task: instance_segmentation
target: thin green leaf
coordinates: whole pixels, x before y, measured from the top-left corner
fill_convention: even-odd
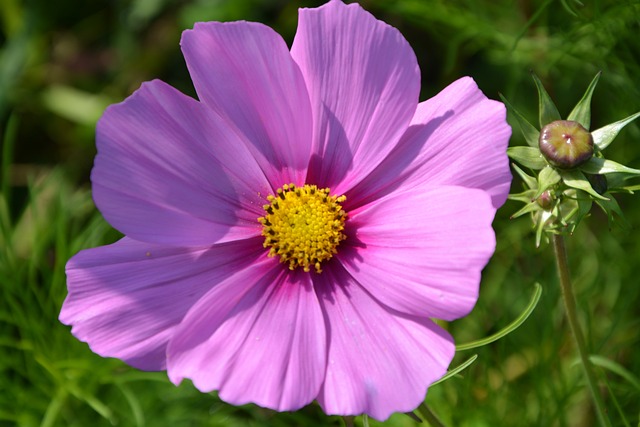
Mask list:
[[[527,144],[532,147],[538,147],[538,141],[540,132],[518,111],[514,108],[502,94],[498,94],[506,106],[508,111],[515,116]]]
[[[516,172],[521,178],[527,186],[527,187],[531,189],[536,188],[537,184],[537,180],[533,177],[527,174],[520,168],[514,163],[512,163],[512,166]]]
[[[627,230],[631,229],[631,225],[625,218],[622,210],[617,202],[613,196],[609,200],[596,200],[596,202],[600,208],[604,211],[608,218],[610,228],[614,222],[614,218],[613,213],[617,214],[619,224],[622,228]]]
[[[518,162],[524,166],[535,170],[542,169],[548,165],[537,148],[520,146],[510,147],[507,149],[507,153],[510,158]]]
[[[597,193],[593,188],[587,179],[581,171],[577,170],[565,170],[560,172],[563,182],[569,187],[585,191],[586,192],[596,198],[602,200],[607,200],[609,199]]]
[[[534,197],[536,199],[545,191],[551,187],[561,181],[561,175],[556,171],[557,170],[549,165],[541,170],[538,176],[538,189]]]
[[[577,202],[578,206],[577,219],[576,223],[580,222],[591,210],[593,202],[590,198],[586,197],[578,197]]]
[[[593,93],[601,75],[601,72],[598,72],[590,84],[582,98],[573,109],[566,119],[576,121],[588,130],[590,128],[591,114],[591,101]]]
[[[557,120],[561,120],[561,117],[555,104],[547,92],[539,78],[532,72],[532,77],[536,85],[539,98],[539,120],[541,128],[550,123]]]
[[[593,174],[622,173],[637,175],[640,175],[640,170],[631,168],[628,167],[613,161],[600,158],[592,157],[588,162],[578,168],[582,170],[582,171]]]
[[[534,293],[529,303],[522,313],[512,322],[504,328],[496,333],[482,339],[463,344],[456,345],[456,351],[462,351],[483,346],[493,342],[507,335],[517,329],[529,316],[533,311],[538,303],[539,300],[542,293],[542,286],[538,283],[534,283]]]
[[[601,356],[597,355],[590,355],[589,358],[592,363],[597,366],[601,367],[610,371],[616,374],[626,380],[631,385],[640,393],[640,379],[621,365],[616,362]]]
[[[601,150],[605,149],[615,138],[622,128],[640,116],[640,111],[624,119],[614,123],[608,125],[596,130],[592,132],[592,136],[594,140],[594,144]]]
[[[474,354],[468,359],[456,367],[447,371],[447,373],[441,378],[430,385],[432,386],[441,383],[458,374],[469,366],[477,359],[478,355]]]

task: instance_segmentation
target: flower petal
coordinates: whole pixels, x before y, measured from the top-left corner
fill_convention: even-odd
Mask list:
[[[248,137],[251,149],[275,189],[286,183],[303,184],[311,151],[312,117],[306,86],[299,68],[292,59],[284,40],[270,28],[259,23],[239,22],[224,23],[209,22],[196,24],[194,29],[183,32],[181,46],[196,90],[201,101],[232,122]]]
[[[342,194],[364,177],[383,160],[399,139],[409,123],[418,103],[420,74],[415,55],[408,43],[396,29],[376,19],[357,4],[346,5],[339,1],[331,1],[318,9],[300,9],[298,30],[290,53],[299,65],[307,83],[314,119],[314,157],[311,162],[308,181],[323,186],[328,186],[337,194]]]
[[[152,370],[165,369],[167,343],[186,313],[204,294],[238,269],[246,268],[264,251],[259,238],[207,247],[191,248],[172,248],[139,242],[125,237],[114,244],[82,251],[68,261],[66,269],[69,294],[63,304],[60,315],[60,322],[72,326],[72,332],[79,340],[87,342],[94,352],[105,357],[116,357],[139,369]]]
[[[420,104],[410,126],[400,142],[380,166],[356,188],[346,195],[354,207],[368,202],[389,193],[400,186],[412,187],[426,184],[430,185],[441,184],[483,189],[491,195],[495,209],[500,207],[506,199],[512,178],[506,151],[511,132],[506,120],[506,111],[503,104],[486,98],[471,78],[465,77],[454,82],[434,97]]]
[[[319,403],[327,414],[354,415],[365,413],[381,421],[389,417],[391,413],[412,411],[423,401],[429,385],[443,376],[454,355],[455,348],[451,336],[427,318],[414,317],[400,314],[381,305],[352,278],[338,263],[335,268],[327,268],[321,276],[314,277],[316,288],[325,290],[318,295],[328,323],[329,347],[326,378],[318,398]]]
[[[262,406],[280,411],[295,410],[309,403],[316,397],[325,374],[326,348],[325,324],[308,272],[290,272],[271,257],[245,270],[241,271],[201,299],[188,314],[169,345],[168,373],[171,380],[178,385],[183,378],[190,378],[198,389],[204,392],[218,390],[221,399],[236,405],[252,402]]]
[[[97,154],[92,174],[93,194],[96,204],[109,223],[123,233],[136,240],[180,246],[201,245],[245,238],[260,234],[260,224],[256,220],[262,213],[263,195],[271,191],[263,172],[245,146],[242,138],[204,106],[160,81],[145,84],[124,102],[109,107],[97,125]]]
[[[356,242],[341,248],[338,257],[350,274],[379,300],[396,310],[409,314],[451,320],[464,316],[473,308],[477,299],[481,272],[495,249],[495,237],[491,225],[495,212],[488,195],[481,190],[447,186],[442,186],[417,192],[395,193],[350,214],[349,225],[351,229],[349,238]]]

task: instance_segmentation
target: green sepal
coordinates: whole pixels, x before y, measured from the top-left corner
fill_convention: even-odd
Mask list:
[[[535,245],[536,247],[540,247],[540,245],[545,225],[547,221],[551,215],[549,212],[543,211],[538,219],[538,223],[536,225],[536,234]]]
[[[565,185],[569,187],[584,191],[591,195],[597,199],[604,200],[609,200],[603,196],[599,194],[594,190],[589,182],[582,172],[578,170],[566,170],[560,172],[563,181]]]
[[[512,159],[516,161],[524,166],[535,170],[542,169],[548,165],[548,164],[540,152],[538,148],[519,146],[507,148],[507,155]]]
[[[593,202],[591,198],[588,194],[581,190],[576,190],[576,197],[572,200],[575,200],[576,204],[574,209],[567,214],[565,216],[563,220],[565,225],[568,225],[570,228],[569,232],[572,233],[583,218],[587,216],[591,210]]]
[[[536,188],[537,184],[537,182],[536,178],[531,176],[527,174],[520,168],[514,163],[512,163],[512,166],[516,172],[521,178],[527,187],[531,189]]]
[[[541,170],[538,176],[538,188],[536,193],[534,197],[536,199],[545,191],[554,185],[561,181],[561,175],[557,172],[558,171],[549,165]]]
[[[594,141],[594,144],[601,150],[605,149],[615,138],[621,129],[634,120],[640,116],[640,112],[639,112],[624,119],[614,123],[610,124],[592,132],[592,136]]]
[[[635,191],[640,190],[640,185],[634,184],[629,186],[626,182],[630,179],[636,178],[638,176],[621,173],[611,173],[606,175],[607,182],[608,186],[608,191],[612,193],[618,192],[622,192],[631,194]]]
[[[538,147],[538,141],[540,132],[519,112],[514,108],[502,94],[499,94],[500,98],[506,106],[508,111],[512,113],[515,117],[518,123],[524,138],[528,145],[532,147]]]
[[[640,170],[631,168],[610,160],[607,160],[603,158],[593,157],[588,162],[578,168],[585,172],[592,174],[599,174],[622,173],[640,176]]]
[[[515,194],[509,194],[507,197],[509,200],[518,201],[525,203],[529,203],[534,200],[535,200],[534,197],[536,190],[532,189],[519,193]]]
[[[539,120],[541,128],[550,123],[557,120],[561,120],[561,117],[555,104],[547,92],[539,78],[532,72],[532,77],[537,87],[539,99]]]
[[[585,129],[589,130],[591,118],[591,101],[593,93],[601,75],[601,72],[598,72],[590,84],[582,98],[573,109],[567,118],[567,120],[578,121]]]
[[[597,205],[606,213],[608,220],[610,228],[614,222],[613,213],[617,214],[621,227],[628,230],[632,227],[625,218],[621,209],[615,198],[611,197],[606,200],[596,200]]]
[[[617,189],[624,190],[632,194],[635,192],[633,191],[639,191],[640,189],[640,185],[634,185],[632,186],[628,186],[616,188]]]
[[[535,200],[531,202],[530,202],[522,208],[510,216],[510,219],[514,219],[526,214],[540,210],[542,210],[542,208]]]

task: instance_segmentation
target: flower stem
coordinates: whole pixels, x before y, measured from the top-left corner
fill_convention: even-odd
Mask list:
[[[425,403],[422,403],[417,409],[422,416],[424,420],[428,422],[431,427],[446,427],[442,422],[431,410]]]
[[[580,327],[577,314],[576,302],[570,276],[564,236],[553,234],[553,244],[564,303],[569,324],[576,342],[582,365],[586,375],[587,381],[601,426],[612,427],[606,413],[605,405],[598,389],[596,378],[589,356],[584,336]]]

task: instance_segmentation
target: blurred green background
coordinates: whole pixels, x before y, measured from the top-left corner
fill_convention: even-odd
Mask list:
[[[279,414],[250,405],[237,408],[224,404],[213,395],[198,393],[188,382],[175,388],[163,374],[135,371],[118,361],[96,357],[56,319],[66,291],[64,269],[67,258],[82,249],[115,241],[120,236],[105,223],[91,202],[88,178],[94,156],[94,125],[106,106],[122,100],[146,80],[160,78],[190,95],[194,93],[178,44],[181,31],[205,20],[256,20],[273,27],[291,44],[297,26],[297,7],[320,5],[318,1],[248,0],[0,0],[0,138],[2,142],[0,184],[0,426],[331,426],[346,425],[342,418],[324,416],[316,404],[296,413]],[[416,51],[423,75],[422,99],[426,99],[463,75],[471,75],[490,99],[502,93],[535,124],[538,100],[529,71],[539,74],[563,115],[568,114],[598,70],[604,72],[593,99],[592,127],[597,128],[640,111],[640,1],[615,0],[517,0],[368,0],[360,3],[380,19],[398,27]],[[426,401],[449,426],[596,426],[596,421],[564,316],[550,246],[535,247],[529,219],[508,220],[519,205],[509,202],[499,211],[495,225],[499,246],[483,277],[480,299],[472,314],[447,326],[459,343],[481,338],[502,328],[521,313],[533,293],[533,283],[539,281],[545,288],[539,305],[525,324],[505,338],[484,348],[458,353],[452,367],[477,353],[479,359],[461,375],[431,389]],[[578,301],[592,353],[600,356],[598,376],[614,426],[640,426],[640,289],[637,271],[640,267],[640,197],[622,194],[618,199],[633,229],[609,228],[606,218],[596,210],[567,241]],[[626,127],[607,152],[607,158],[640,168],[640,127],[636,122]],[[410,417],[397,413],[384,425],[417,426]],[[511,144],[524,144],[517,126]],[[513,191],[520,191],[520,183],[514,180]]]

